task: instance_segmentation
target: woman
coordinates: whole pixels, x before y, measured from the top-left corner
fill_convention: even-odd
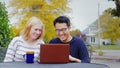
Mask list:
[[[20,61],[24,61],[24,59],[23,55],[26,54],[27,51],[34,51],[34,61],[35,61],[39,60],[40,46],[40,44],[44,44],[43,38],[44,32],[44,26],[40,19],[36,17],[31,17],[28,21],[25,28],[21,34],[20,36],[13,38],[13,39],[10,43],[8,47],[4,61],[5,62]]]

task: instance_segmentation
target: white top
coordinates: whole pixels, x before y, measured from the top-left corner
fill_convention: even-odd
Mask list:
[[[42,40],[37,40],[35,44],[31,45],[27,44],[27,42],[20,36],[14,38],[13,39],[8,46],[8,47],[4,61],[5,62],[19,61],[25,61],[24,57],[22,56],[25,55],[27,51],[34,51],[34,61],[35,61],[39,60],[40,48],[40,44],[44,44],[44,41]]]

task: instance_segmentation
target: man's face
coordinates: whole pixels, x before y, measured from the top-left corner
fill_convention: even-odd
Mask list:
[[[55,30],[57,34],[57,35],[60,39],[62,42],[68,42],[70,34],[69,31],[70,27],[68,27],[66,23],[56,23],[55,26]]]

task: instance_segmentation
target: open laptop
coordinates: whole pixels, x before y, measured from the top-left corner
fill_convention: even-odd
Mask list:
[[[70,50],[69,52],[70,48],[70,45],[68,44],[41,44],[40,47],[40,63],[68,63],[69,61],[69,54]]]

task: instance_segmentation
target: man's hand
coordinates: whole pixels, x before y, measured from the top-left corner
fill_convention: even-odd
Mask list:
[[[75,62],[81,62],[81,60],[77,59],[78,58],[72,57],[70,54],[69,56],[69,60]]]

